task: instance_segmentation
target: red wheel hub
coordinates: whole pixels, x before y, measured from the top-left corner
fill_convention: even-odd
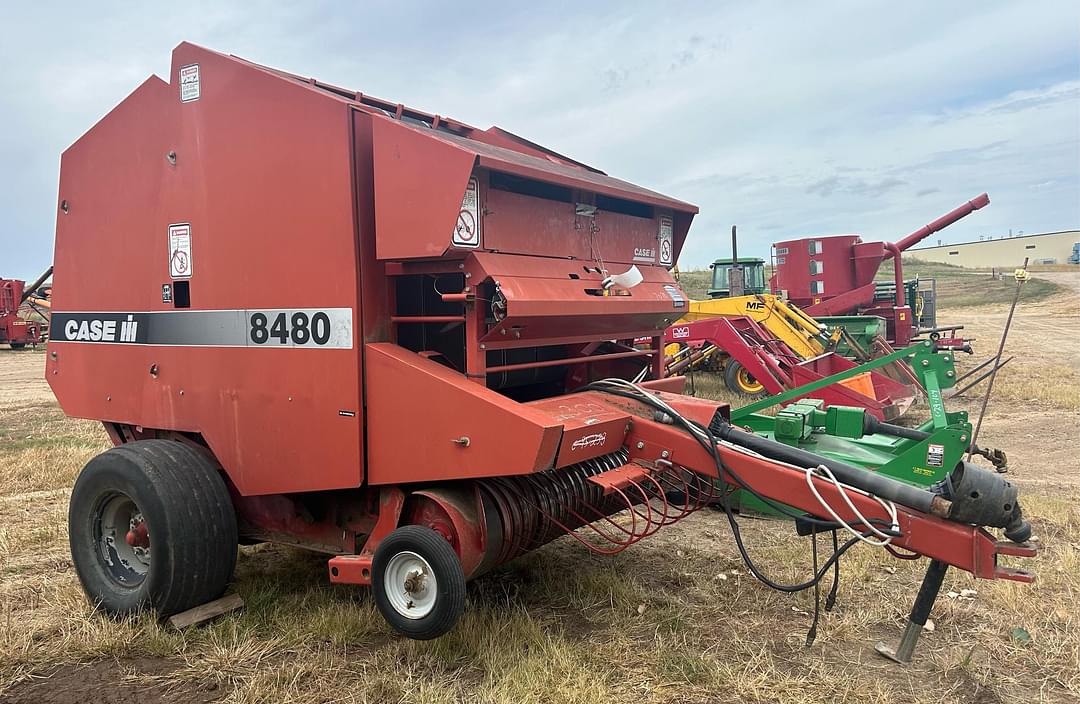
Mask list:
[[[130,530],[125,534],[125,541],[129,546],[136,547],[149,547],[149,539],[148,530],[145,521],[138,523]]]

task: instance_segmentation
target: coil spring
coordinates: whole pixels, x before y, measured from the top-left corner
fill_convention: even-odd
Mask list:
[[[683,468],[661,460],[655,468],[637,465],[642,471],[637,478],[625,480],[626,485],[607,492],[589,478],[627,466],[630,454],[624,449],[561,469],[525,475],[477,480],[487,512],[495,511],[500,525],[489,528],[501,531],[501,545],[495,563],[500,564],[567,534],[598,554],[612,554],[620,552],[639,540],[701,508],[713,499],[715,488],[712,481]],[[625,516],[613,517],[624,510]]]

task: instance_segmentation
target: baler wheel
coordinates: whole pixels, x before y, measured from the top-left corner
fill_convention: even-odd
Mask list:
[[[92,458],[79,475],[72,492],[69,509],[69,539],[74,566],[89,600],[108,614],[122,616],[151,608],[163,617],[198,606],[221,595],[233,573],[237,550],[237,527],[234,509],[224,481],[211,459],[194,447],[168,440],[144,440],[118,446]]]
[[[372,561],[372,586],[377,607],[392,628],[403,635],[418,640],[429,640],[441,636],[454,626],[464,610],[465,592],[465,578],[461,563],[454,549],[442,535],[425,526],[412,525],[397,528],[379,544]]]
[[[12,350],[20,350],[26,348],[26,343],[19,343],[13,342],[9,343]]]
[[[731,360],[726,366],[724,373],[725,384],[729,390],[739,394],[750,396],[757,396],[765,394],[765,387],[737,361]]]

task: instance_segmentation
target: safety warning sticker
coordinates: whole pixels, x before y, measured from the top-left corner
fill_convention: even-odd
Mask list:
[[[940,444],[929,444],[927,454],[927,459],[926,464],[931,467],[942,467],[944,462],[944,445]]]
[[[673,222],[671,217],[667,216],[661,216],[659,222],[659,263],[662,265],[671,265],[673,262]]]
[[[463,197],[460,210],[458,214],[452,238],[452,245],[460,247],[478,248],[480,243],[479,228],[479,190],[477,178],[472,177],[469,181]]]
[[[192,252],[190,224],[184,223],[170,225],[168,229],[169,251],[169,266],[170,276],[175,279],[184,278],[190,278],[192,274]]]
[[[180,99],[182,103],[191,102],[199,99],[201,94],[200,79],[200,72],[198,63],[181,67],[179,71]]]

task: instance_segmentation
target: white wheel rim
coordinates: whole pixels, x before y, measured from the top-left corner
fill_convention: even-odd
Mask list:
[[[410,551],[403,551],[394,555],[388,562],[383,579],[384,591],[390,604],[398,614],[410,619],[422,619],[434,609],[438,590],[438,584],[431,566],[422,556]]]
[[[143,515],[134,501],[122,493],[114,492],[99,504],[94,514],[94,533],[102,566],[113,580],[127,587],[137,587],[145,578],[151,565],[151,554],[149,530]],[[142,534],[141,539],[128,540],[129,536],[136,535],[139,530]]]

